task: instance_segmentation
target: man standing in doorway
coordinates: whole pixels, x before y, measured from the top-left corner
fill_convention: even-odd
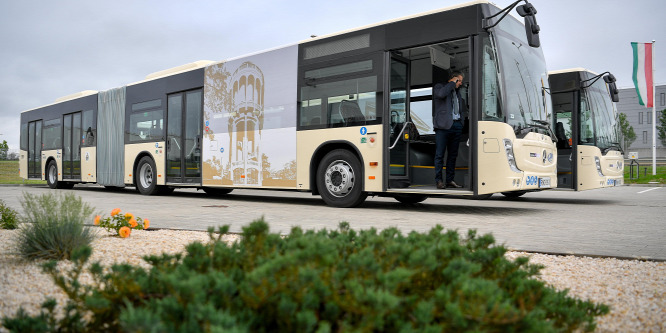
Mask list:
[[[436,149],[434,165],[435,169],[435,181],[437,189],[454,188],[462,188],[454,181],[456,160],[465,117],[467,113],[465,104],[460,94],[459,89],[462,84],[463,76],[461,72],[455,71],[451,73],[450,78],[446,84],[438,83],[433,87],[434,110],[433,111],[433,126],[435,130],[436,138]],[[448,150],[446,166],[446,182],[442,181],[443,158],[446,151]]]

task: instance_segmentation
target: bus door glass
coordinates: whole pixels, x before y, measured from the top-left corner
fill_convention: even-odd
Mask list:
[[[76,180],[80,179],[81,173],[81,143],[83,139],[81,127],[81,112],[77,112],[75,113],[64,115],[63,134],[63,145],[62,158],[63,164],[62,179],[72,179]]]
[[[41,161],[42,141],[41,137],[42,127],[42,121],[41,120],[35,121],[29,123],[28,128],[28,178],[41,178],[42,173],[41,170]]]
[[[551,96],[554,109],[555,121],[555,133],[557,140],[557,170],[558,180],[557,187],[562,188],[573,189],[577,181],[575,163],[571,162],[576,159],[575,149],[576,143],[573,139],[574,125],[575,113],[578,109],[576,101],[579,92],[573,92],[556,93]]]
[[[389,139],[390,173],[390,179],[408,179],[409,167],[408,169],[409,142],[403,138],[407,131],[406,124],[409,118],[409,61],[394,57],[391,59],[390,96],[390,101],[389,106],[390,110],[389,119]]]
[[[178,183],[201,183],[201,138],[202,116],[202,90],[198,90],[168,95],[167,124],[167,152],[166,156],[167,160],[166,166],[167,170],[167,182]]]

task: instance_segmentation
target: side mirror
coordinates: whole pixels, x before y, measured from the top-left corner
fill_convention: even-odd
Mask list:
[[[619,92],[616,86],[616,80],[614,76],[614,75],[609,73],[609,74],[604,76],[604,81],[608,84],[609,92],[611,98],[613,102],[619,102]]]
[[[540,47],[540,42],[539,35],[540,28],[536,21],[536,17],[535,16],[537,12],[533,5],[529,3],[524,4],[526,5],[517,6],[516,8],[519,15],[524,18],[525,28],[526,32],[526,36],[528,43],[531,47]]]

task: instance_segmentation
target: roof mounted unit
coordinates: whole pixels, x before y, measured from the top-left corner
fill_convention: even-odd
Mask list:
[[[164,70],[152,73],[146,76],[144,80],[151,80],[168,76],[188,71],[207,66],[208,65],[214,63],[213,61],[205,60],[197,61],[179,66]]]
[[[99,91],[91,90],[86,90],[79,92],[61,97],[57,98],[54,103],[58,103],[83,97],[95,94],[99,93],[97,92]]]

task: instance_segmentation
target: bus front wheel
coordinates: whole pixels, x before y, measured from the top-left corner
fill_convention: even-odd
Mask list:
[[[338,149],[330,152],[323,158],[318,167],[316,179],[318,190],[323,199],[328,205],[336,207],[354,207],[359,205],[367,198],[367,193],[362,191],[362,177],[361,164],[356,156],[348,150]]]
[[[144,195],[155,195],[159,193],[158,188],[156,180],[156,169],[154,161],[149,156],[144,156],[139,162],[135,171],[136,183],[136,187],[139,192]]]
[[[526,193],[528,192],[524,191],[511,191],[509,192],[501,192],[501,194],[508,198],[512,199],[520,197]]]
[[[414,204],[422,202],[428,198],[429,197],[425,195],[411,194],[396,194],[395,193],[394,198],[401,203],[406,204]]]

